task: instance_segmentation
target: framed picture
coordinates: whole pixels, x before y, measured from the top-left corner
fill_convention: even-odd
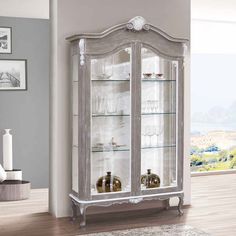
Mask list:
[[[14,59],[0,59],[0,91],[5,90],[26,90],[27,88],[27,60],[23,59],[18,59],[20,60]]]
[[[0,54],[11,54],[12,52],[12,31],[11,27],[1,27],[0,25]]]

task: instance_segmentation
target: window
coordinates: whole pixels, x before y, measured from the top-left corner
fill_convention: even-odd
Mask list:
[[[210,171],[218,171],[232,169],[236,169],[236,43],[236,23],[218,21],[192,20],[192,42],[191,73],[191,151],[190,155],[191,161],[191,172]]]

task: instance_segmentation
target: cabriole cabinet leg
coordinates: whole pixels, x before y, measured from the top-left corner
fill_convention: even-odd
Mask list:
[[[87,206],[85,204],[81,204],[79,205],[80,213],[80,227],[82,227],[86,226],[86,210]]]
[[[165,209],[168,210],[169,210],[170,206],[170,199],[166,199],[165,202]]]
[[[182,208],[183,206],[183,200],[184,202],[183,196],[179,196],[178,199],[179,197],[178,211],[178,212],[181,217],[184,213]]]
[[[77,209],[78,211],[77,207],[77,203],[75,203],[72,199],[71,203],[72,209],[72,221],[74,221],[78,218]]]

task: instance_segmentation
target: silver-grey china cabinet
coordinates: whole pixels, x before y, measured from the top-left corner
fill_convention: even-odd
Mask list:
[[[183,214],[182,208],[183,202],[183,118],[184,54],[187,40],[172,37],[149,23],[143,17],[137,16],[126,23],[117,25],[101,33],[88,33],[71,36],[67,39],[71,42],[71,54],[73,94],[73,116],[72,177],[72,191],[70,195],[72,201],[73,219],[80,217],[80,226],[86,226],[86,207],[91,206],[109,206],[113,204],[130,203],[136,204],[146,200],[163,200],[168,208],[170,197],[179,197],[178,214]]]

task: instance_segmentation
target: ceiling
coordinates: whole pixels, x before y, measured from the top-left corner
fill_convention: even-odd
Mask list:
[[[0,0],[0,16],[13,17],[36,18],[49,19],[49,0]]]

